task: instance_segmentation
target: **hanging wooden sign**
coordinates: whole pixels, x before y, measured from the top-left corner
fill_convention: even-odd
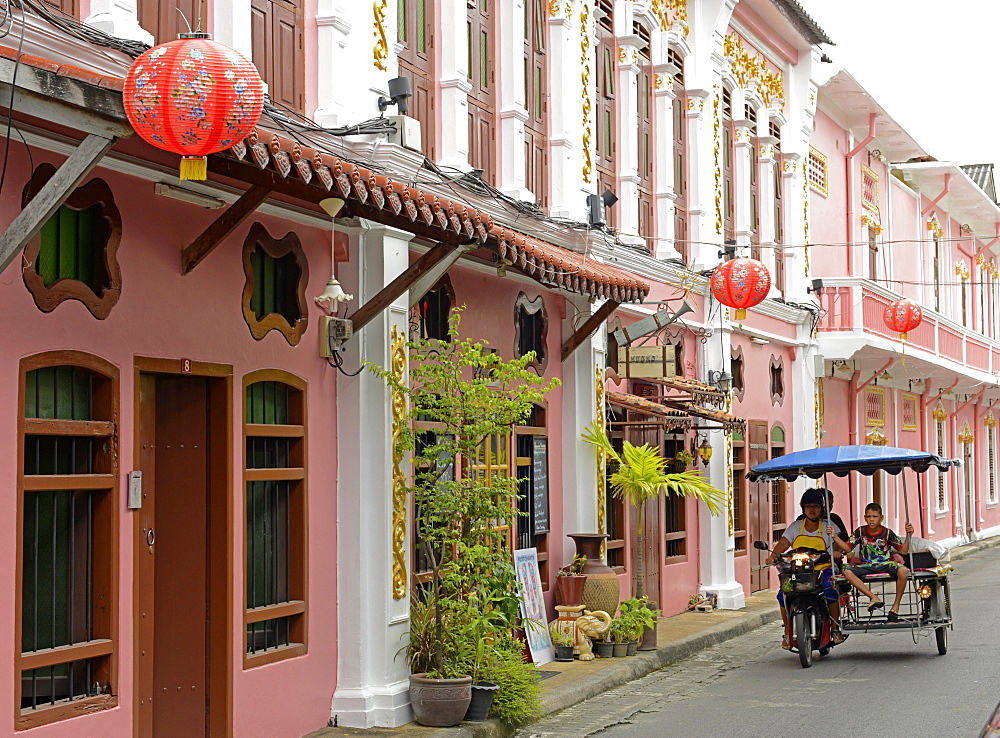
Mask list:
[[[619,375],[625,378],[661,379],[675,377],[675,347],[671,345],[660,345],[658,346],[648,346],[632,347],[624,346],[619,348]]]

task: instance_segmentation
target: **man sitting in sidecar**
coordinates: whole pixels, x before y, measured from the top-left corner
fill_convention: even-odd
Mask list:
[[[788,526],[766,560],[766,564],[770,565],[774,563],[778,556],[791,548],[805,548],[823,552],[827,552],[831,549],[832,541],[830,534],[825,530],[821,518],[824,508],[823,492],[818,489],[809,489],[804,492],[800,500],[800,506],[805,517],[794,521]],[[832,581],[832,565],[827,561],[814,567],[819,574],[819,584],[828,606],[834,627],[832,638],[833,644],[842,643],[846,636],[839,631],[839,595]],[[779,589],[777,597],[780,606],[784,632],[782,648],[790,651],[792,639],[792,625],[785,606],[784,593]]]

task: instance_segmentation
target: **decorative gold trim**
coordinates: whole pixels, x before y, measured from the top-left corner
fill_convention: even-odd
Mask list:
[[[901,393],[901,405],[909,402],[913,402],[913,417],[914,421],[912,424],[903,422],[903,412],[900,413],[900,426],[903,431],[919,431],[919,396],[909,393]]]
[[[597,533],[606,533],[606,468],[607,458],[605,452],[599,449],[596,453],[597,495]],[[595,365],[595,423],[602,431],[606,431],[605,400],[605,375],[604,368],[599,365]],[[606,545],[602,541],[602,557],[606,556]]]
[[[784,94],[782,73],[771,71],[765,58],[759,53],[754,55],[744,47],[742,40],[737,34],[733,33],[726,36],[724,42],[724,55],[731,62],[731,72],[740,87],[749,89],[755,87],[765,105],[769,107],[775,101],[779,110],[784,110]]]
[[[966,420],[961,431],[958,435],[958,442],[966,444],[973,444],[975,440],[975,436],[968,420]]]
[[[687,0],[652,0],[650,10],[655,17],[659,20],[661,31],[668,31],[674,24],[679,22],[684,24],[684,35],[686,36],[688,31],[687,26]]]
[[[591,140],[592,134],[591,121],[592,103],[589,83],[590,77],[590,37],[588,28],[589,16],[589,8],[585,2],[581,5],[580,20],[581,54],[582,73],[581,75],[583,100],[582,106],[583,132],[582,136],[584,161],[582,169],[584,183],[590,183],[593,170],[593,164],[591,150]]]
[[[717,84],[713,89],[713,117],[714,141],[715,187],[716,231],[717,236],[722,237],[724,226],[722,202],[723,195],[722,178],[721,139],[720,100],[721,90]]]
[[[374,31],[375,43],[373,48],[374,62],[374,66],[382,71],[387,71],[387,67],[386,62],[388,58],[388,43],[386,31],[386,16],[388,0],[376,0],[373,4],[373,10],[375,27]]]
[[[872,427],[865,436],[865,442],[867,445],[880,446],[886,446],[888,442],[886,435],[877,427]]]
[[[886,392],[884,388],[878,387],[867,387],[865,391],[864,399],[865,403],[865,412],[866,424],[871,426],[884,427],[886,424],[885,414],[886,410]],[[873,418],[869,416],[868,408],[869,404],[869,397],[879,397],[878,401],[880,409],[881,418]]]
[[[944,233],[943,228],[941,227],[936,215],[933,215],[926,225],[927,230],[931,232],[933,237],[939,239],[943,237]]]
[[[809,189],[810,185],[808,175],[808,166],[807,161],[802,161],[803,177],[803,234],[804,246],[803,250],[804,260],[804,269],[805,275],[808,279],[811,273],[809,237]]]
[[[879,200],[879,190],[880,186],[878,174],[864,164],[861,164],[862,180],[862,201],[863,207],[877,212],[879,208],[878,204]],[[864,178],[865,174],[873,180],[874,186],[874,201],[867,201],[864,196]]]
[[[724,433],[726,449],[726,470],[727,492],[727,530],[729,536],[733,536],[735,532],[734,505],[734,493],[732,459],[733,453],[732,438],[732,434],[728,432]],[[731,391],[726,393],[726,402],[725,409],[726,413],[731,413],[732,398]]]
[[[971,278],[971,273],[968,265],[965,260],[960,260],[955,267],[955,274],[965,281]]]
[[[549,4],[549,8],[550,16],[555,18],[558,14],[560,5],[558,0],[550,0]]]
[[[949,418],[949,413],[944,409],[943,404],[939,401],[937,406],[932,413],[934,420],[940,423],[945,421]]]
[[[392,494],[393,508],[392,517],[393,597],[399,600],[407,595],[406,540],[407,500],[406,481],[403,469],[404,453],[400,445],[400,439],[406,420],[406,396],[401,390],[394,390],[391,397],[392,411],[392,442],[393,456],[392,479]],[[402,381],[406,367],[405,336],[394,324],[391,335],[391,351],[390,356],[391,372],[396,380]]]
[[[991,409],[984,418],[983,423],[984,427],[991,428],[995,428],[997,425],[997,421],[992,412]]]

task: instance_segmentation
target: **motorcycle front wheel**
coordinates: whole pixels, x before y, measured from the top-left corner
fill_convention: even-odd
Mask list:
[[[800,611],[795,613],[794,618],[794,629],[800,661],[802,668],[808,668],[812,665],[813,655],[813,640],[809,625],[809,614],[805,611]]]

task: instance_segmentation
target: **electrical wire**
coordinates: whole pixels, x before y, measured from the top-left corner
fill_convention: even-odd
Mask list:
[[[0,170],[0,193],[4,187],[9,159],[10,140],[14,114],[14,101],[18,72],[20,68],[22,52],[25,35],[24,8],[21,5],[21,31],[15,58],[14,69],[12,74],[11,87],[8,103],[8,111],[2,170]],[[14,3],[8,2],[8,7]]]
[[[335,366],[340,373],[346,376],[351,377],[356,376],[364,370],[365,367],[363,363],[355,372],[348,372],[343,369],[343,359],[338,351],[333,351],[332,359],[327,357],[327,361],[331,366]]]

